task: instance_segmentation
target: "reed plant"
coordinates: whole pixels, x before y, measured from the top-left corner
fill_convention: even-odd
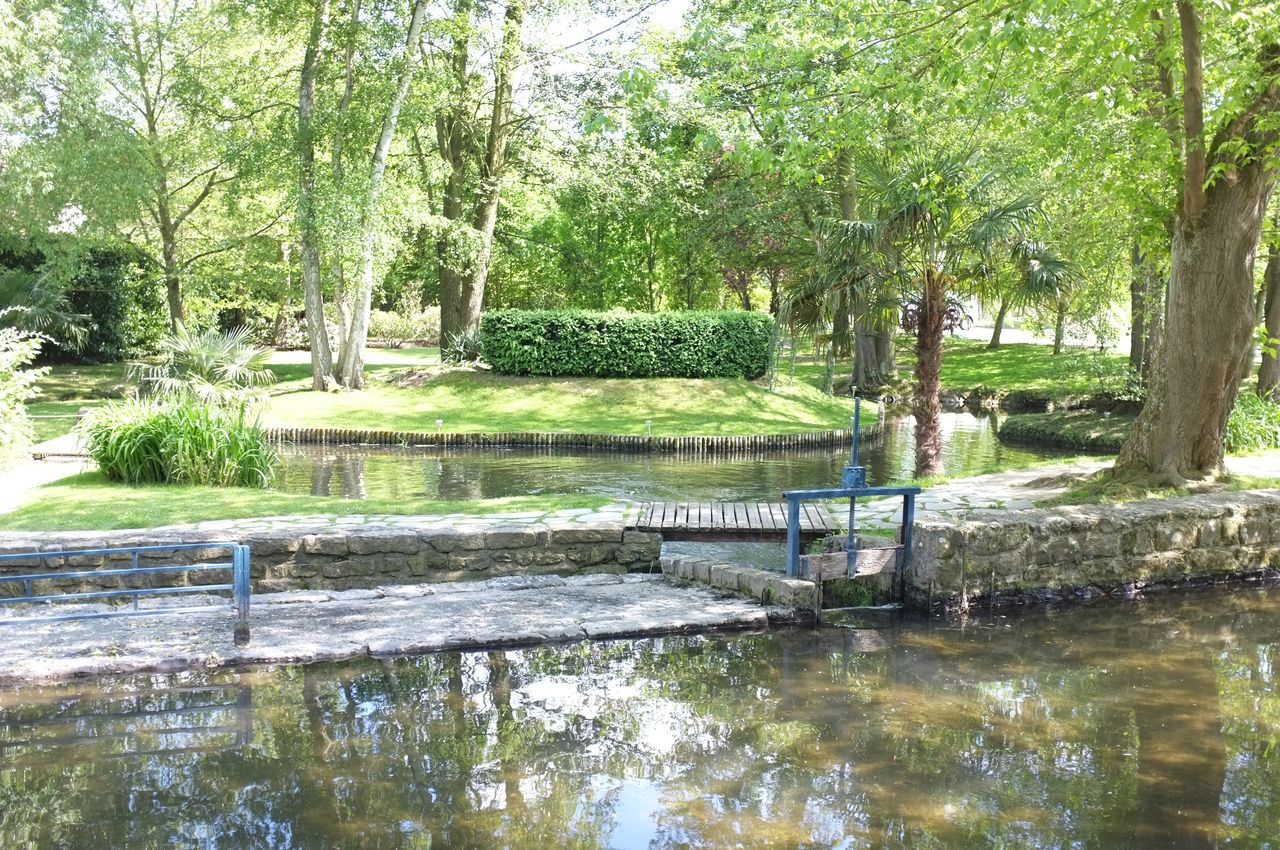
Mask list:
[[[1225,441],[1227,451],[1233,453],[1245,453],[1280,447],[1280,404],[1270,398],[1260,396],[1250,389],[1241,389],[1227,425]]]
[[[94,412],[79,428],[90,455],[106,478],[130,484],[167,483],[233,487],[265,487],[270,484],[278,454],[246,404],[232,407],[204,404],[189,398],[115,402]]]

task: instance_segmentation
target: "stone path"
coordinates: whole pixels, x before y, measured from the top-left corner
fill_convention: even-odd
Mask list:
[[[15,510],[27,501],[32,490],[66,477],[77,474],[92,468],[90,463],[82,459],[62,459],[58,460],[30,460],[5,470],[0,476],[3,485],[0,489],[0,513],[5,513]]]
[[[792,608],[766,607],[743,597],[725,595],[707,588],[669,583],[659,575],[594,575],[566,578],[552,576],[512,577],[444,585],[396,585],[368,590],[299,592],[255,595],[251,614],[252,644],[242,648],[232,644],[233,617],[227,600],[210,597],[184,599],[183,606],[201,600],[210,610],[178,615],[0,625],[0,685],[88,676],[258,664],[336,661],[363,656],[390,656],[509,645],[626,637],[721,629],[758,629],[797,618]]]

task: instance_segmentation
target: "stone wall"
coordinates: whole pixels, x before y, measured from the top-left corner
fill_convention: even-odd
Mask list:
[[[763,570],[740,565],[691,556],[679,555],[661,558],[662,573],[671,580],[702,583],[718,589],[750,596],[765,605],[779,605],[804,610],[813,611],[816,601],[816,590],[813,582],[788,577],[779,572]]]
[[[1003,604],[1052,601],[1114,593],[1131,594],[1154,588],[1272,574],[1280,569],[1280,490],[1201,495],[1103,506],[1075,506],[997,513],[957,523],[930,521],[917,523],[908,591],[914,604],[962,608],[977,602]]]
[[[361,588],[386,584],[480,580],[509,575],[579,574],[658,570],[661,541],[659,534],[625,530],[622,524],[576,524],[562,526],[532,523],[523,525],[469,525],[450,528],[370,525],[287,528],[238,534],[233,530],[170,529],[139,532],[85,532],[0,535],[0,554],[129,546],[163,546],[220,541],[241,542],[250,547],[254,591]],[[13,575],[46,570],[91,569],[128,566],[128,558],[109,561],[105,556],[80,556],[50,561],[0,561],[0,574]],[[225,550],[199,549],[155,552],[141,558],[140,565],[228,561]],[[120,587],[117,578],[103,577],[57,583],[59,591]],[[184,573],[150,580],[155,584],[183,583],[193,576]],[[217,573],[196,577],[190,584],[221,580]],[[0,594],[13,594],[17,585],[0,585]],[[41,588],[53,592],[52,582]]]

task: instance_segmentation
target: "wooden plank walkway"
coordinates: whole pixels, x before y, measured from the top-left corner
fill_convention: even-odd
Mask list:
[[[787,503],[746,502],[742,503],[712,502],[708,503],[654,502],[640,504],[636,521],[630,527],[640,531],[660,532],[666,541],[784,541],[787,533]],[[802,541],[809,541],[840,531],[823,507],[806,503],[801,505],[800,532]]]

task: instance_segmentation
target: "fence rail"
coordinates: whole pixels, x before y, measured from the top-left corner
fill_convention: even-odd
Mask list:
[[[55,570],[0,576],[0,586],[20,584],[21,594],[0,597],[0,606],[74,602],[90,600],[128,599],[132,604],[119,610],[60,613],[46,615],[0,618],[0,625],[16,625],[43,622],[201,612],[208,612],[208,606],[171,606],[144,608],[139,605],[141,597],[162,597],[201,593],[230,592],[236,620],[234,638],[236,645],[246,645],[250,638],[248,619],[250,604],[249,548],[241,544],[225,542],[46,551],[0,554],[0,565],[7,563],[102,557],[108,559],[129,557],[130,567],[95,569]],[[125,587],[117,589],[63,592],[37,592],[37,582],[108,578],[124,580],[134,577],[180,573],[204,573],[229,570],[231,581],[173,586]],[[229,552],[230,561],[213,563],[140,565],[140,556],[182,551],[224,549]]]

